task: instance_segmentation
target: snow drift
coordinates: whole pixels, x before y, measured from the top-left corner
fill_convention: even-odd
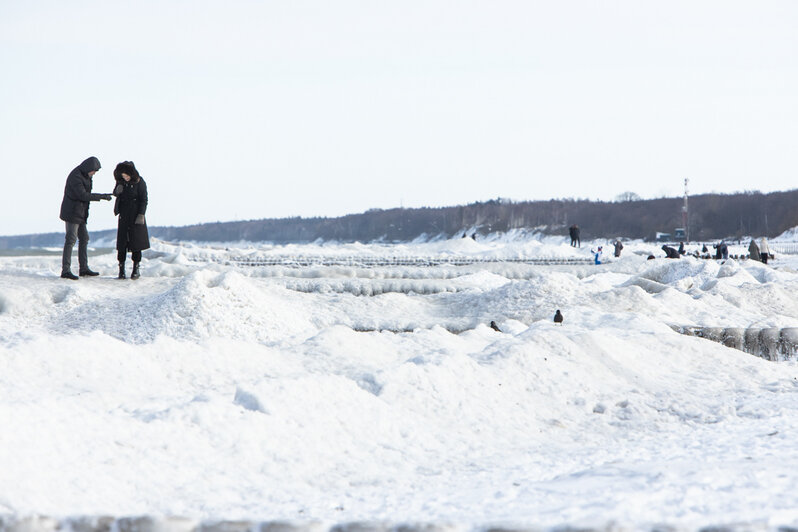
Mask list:
[[[624,524],[640,528],[663,523],[686,527],[735,522],[798,523],[797,501],[790,487],[798,484],[798,462],[792,450],[798,423],[798,368],[791,362],[773,363],[704,339],[680,335],[670,327],[675,324],[710,327],[798,327],[798,278],[788,257],[768,266],[746,261],[644,260],[650,249],[632,242],[621,259],[605,265],[540,267],[496,264],[490,267],[382,268],[239,268],[199,257],[241,254],[247,250],[181,250],[159,243],[144,263],[143,277],[136,282],[112,279],[114,255],[96,257],[93,265],[108,275],[71,283],[57,278],[58,257],[0,258],[0,513],[22,520],[25,516],[130,515],[181,516],[196,523],[222,519],[250,522],[429,522],[473,526]],[[513,255],[534,253],[500,241],[485,253]],[[558,246],[534,243],[540,256],[561,253]],[[550,321],[557,308],[566,316],[562,327]],[[487,326],[496,320],[501,333]]]

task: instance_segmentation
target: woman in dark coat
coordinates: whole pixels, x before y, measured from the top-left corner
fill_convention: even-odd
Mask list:
[[[148,203],[148,196],[146,182],[141,178],[132,161],[125,161],[117,165],[114,174],[117,184],[113,193],[116,198],[114,213],[118,216],[117,253],[119,264],[119,279],[126,279],[125,264],[126,256],[128,251],[132,252],[133,268],[130,279],[136,279],[140,277],[139,266],[142,256],[141,251],[150,247],[145,215]]]

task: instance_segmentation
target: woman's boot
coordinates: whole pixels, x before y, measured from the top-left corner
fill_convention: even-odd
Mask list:
[[[125,266],[125,261],[119,261],[119,273],[117,278],[120,279],[126,279]]]
[[[133,269],[131,275],[131,279],[135,280],[139,278],[140,277],[139,268],[139,262],[134,262],[133,265]]]

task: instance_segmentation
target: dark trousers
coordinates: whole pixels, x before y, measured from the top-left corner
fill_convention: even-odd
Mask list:
[[[134,263],[141,262],[142,254],[141,250],[131,252],[132,259]],[[118,250],[117,256],[119,262],[125,262],[126,258],[126,250]]]
[[[65,228],[66,232],[65,241],[62,258],[62,273],[71,272],[71,262],[72,252],[75,242],[78,241],[78,258],[80,271],[88,270],[88,254],[87,254],[89,238],[86,223],[75,223],[65,222]]]

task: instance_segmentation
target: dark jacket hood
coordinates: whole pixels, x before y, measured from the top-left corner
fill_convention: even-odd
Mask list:
[[[94,171],[100,170],[101,166],[100,162],[97,157],[89,157],[81,163],[78,167],[83,174],[87,176],[89,172]]]
[[[116,182],[123,183],[122,173],[125,173],[131,176],[131,184],[140,181],[140,176],[132,161],[125,161],[118,164],[113,172]]]

